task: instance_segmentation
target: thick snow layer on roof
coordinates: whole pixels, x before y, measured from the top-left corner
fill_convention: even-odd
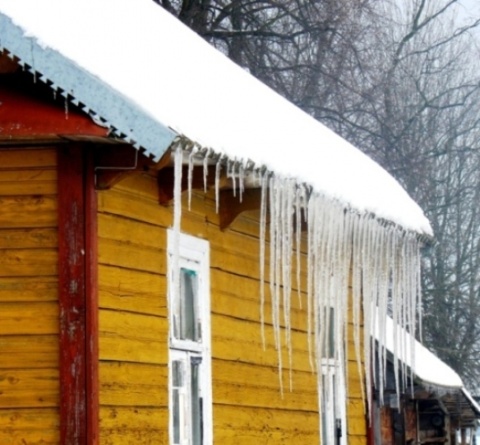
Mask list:
[[[412,367],[412,355],[410,352],[410,335],[403,329],[397,326],[397,341],[398,347],[397,351],[401,351],[398,357],[406,366],[413,370],[415,376],[423,382],[427,384],[449,388],[463,388],[464,386],[460,377],[454,370],[435,355],[418,341],[414,339],[414,362]],[[385,346],[389,352],[393,353],[394,349],[394,321],[388,316],[386,322]]]
[[[421,234],[431,234],[431,228],[421,209],[389,174],[357,149],[255,79],[201,39],[151,0],[0,0],[0,12],[9,17],[42,47],[53,49],[111,87],[114,91],[145,111],[157,122],[201,145],[240,161],[252,160],[258,166],[264,165],[278,175],[295,178],[313,186],[315,190],[361,212],[369,212]],[[153,154],[152,147],[144,147]]]

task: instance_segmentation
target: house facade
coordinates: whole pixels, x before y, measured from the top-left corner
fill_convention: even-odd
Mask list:
[[[150,1],[115,1],[119,16],[111,14],[113,3],[63,2],[17,4],[2,0],[0,7],[0,245],[0,443],[22,444],[252,444],[367,444],[372,436],[366,415],[371,398],[372,326],[382,325],[382,315],[391,297],[401,320],[414,321],[419,295],[419,248],[432,232],[422,212],[391,177],[357,150],[251,78]],[[185,64],[198,57],[209,67],[196,74],[204,88],[184,91]],[[141,52],[154,46],[158,57],[137,55],[123,45],[128,42]],[[219,85],[227,77],[236,87]],[[122,60],[121,54],[129,54],[136,62]],[[150,28],[155,40],[141,34]],[[391,273],[399,279],[389,288]]]
[[[393,348],[394,344],[392,326],[392,321],[388,320],[387,331],[390,337],[387,346],[387,357],[388,363],[385,381],[382,391],[376,389],[373,405],[372,427],[375,444],[392,445],[409,443],[426,444],[466,445],[475,443],[475,434],[480,416],[480,407],[468,391],[457,373],[415,339],[410,345],[415,349],[415,367],[409,355],[405,353],[398,356],[396,370]],[[400,381],[400,391],[396,390],[396,381]],[[395,379],[395,373],[400,375],[399,379]],[[410,337],[403,331],[404,336]]]

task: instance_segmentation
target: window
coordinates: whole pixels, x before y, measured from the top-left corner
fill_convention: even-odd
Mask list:
[[[211,363],[210,340],[209,248],[207,241],[182,234],[177,238],[173,231],[168,231],[168,282],[169,316],[169,425],[170,444],[175,445],[210,445],[212,441]]]
[[[324,308],[323,318],[324,328],[324,335],[322,349],[321,371],[322,384],[321,405],[320,409],[321,415],[321,441],[322,445],[342,445],[346,444],[346,424],[344,378],[340,371],[340,361],[342,357],[335,356],[335,347],[336,343],[335,335],[337,334],[336,325],[335,309],[331,305]]]

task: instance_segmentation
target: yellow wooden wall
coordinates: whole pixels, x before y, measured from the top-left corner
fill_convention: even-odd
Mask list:
[[[59,326],[57,278],[57,206],[56,157],[54,149],[49,147],[29,150],[0,149],[0,444],[12,445],[59,444],[59,403],[58,338]]]
[[[167,364],[168,350],[166,294],[166,229],[172,225],[172,206],[164,207],[157,203],[157,186],[155,180],[145,175],[129,177],[110,190],[99,192],[99,222],[100,386],[101,444],[168,444],[168,421]],[[311,372],[308,359],[305,312],[299,309],[296,295],[293,300],[292,331],[294,349],[293,393],[286,390],[282,399],[279,389],[276,352],[273,347],[272,325],[266,325],[267,349],[262,349],[259,318],[258,218],[242,214],[226,232],[220,232],[212,196],[194,192],[191,211],[183,210],[182,231],[210,241],[211,255],[212,358],[214,443],[223,445],[280,444],[310,445],[318,442],[318,426],[316,378]],[[349,401],[349,444],[362,445],[366,443],[365,418],[356,367],[352,362],[350,388],[352,395]],[[286,366],[283,373],[285,387],[288,388],[288,370]],[[268,304],[265,313],[271,313]]]

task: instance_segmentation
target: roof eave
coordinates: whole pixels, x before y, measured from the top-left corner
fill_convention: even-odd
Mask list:
[[[35,39],[25,34],[21,28],[13,23],[10,18],[0,12],[0,51],[5,50],[12,56],[18,57],[18,63],[30,72],[40,80],[48,84],[53,91],[57,91],[69,101],[79,106],[98,123],[109,128],[112,134],[125,140],[137,148],[145,150],[146,154],[155,160],[159,160],[167,150],[177,135],[174,131],[158,122],[127,98],[121,95],[100,79],[63,56],[58,52],[48,47],[44,47]]]

